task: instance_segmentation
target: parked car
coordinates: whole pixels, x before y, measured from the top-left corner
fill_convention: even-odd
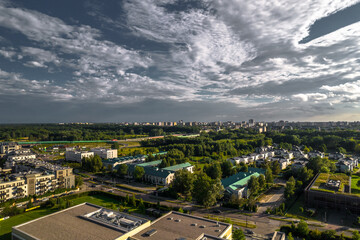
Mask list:
[[[249,229],[247,229],[244,231],[248,234],[252,234],[251,235],[255,233],[251,230]]]

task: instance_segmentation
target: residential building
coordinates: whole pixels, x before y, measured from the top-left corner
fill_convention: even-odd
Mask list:
[[[4,202],[11,199],[22,198],[26,196],[28,196],[28,190],[27,185],[24,178],[18,177],[17,177],[12,180],[8,181],[0,181],[0,202]]]
[[[36,159],[36,155],[34,154],[23,154],[21,155],[12,155],[8,156],[8,158],[7,159],[11,161],[21,161],[25,160]]]
[[[82,162],[80,161],[84,158],[94,157],[94,152],[83,151],[71,150],[65,152],[65,157],[66,161]]]
[[[275,231],[271,239],[272,240],[286,240],[286,234],[283,232]]]
[[[348,172],[348,171],[352,172],[354,169],[354,168],[358,166],[358,159],[350,158],[341,158],[343,159],[339,159],[337,163],[335,164],[339,172]]]
[[[58,186],[58,182],[54,174],[39,173],[35,173],[33,174],[29,174],[25,175],[28,191],[28,195],[42,195],[49,191],[54,191]]]
[[[319,157],[324,158],[325,156],[326,155],[322,152],[315,150],[316,151],[312,151],[308,153],[308,157],[310,158]]]
[[[16,144],[18,143],[11,142],[9,143],[1,143],[0,148],[0,154],[8,154],[14,151],[20,150],[22,147],[23,146]]]
[[[329,153],[329,159],[339,160],[340,159],[345,158],[345,155],[339,152],[334,152],[336,153]]]
[[[296,149],[292,151],[293,154],[295,158],[307,158],[310,156],[299,149]]]
[[[307,163],[307,161],[296,160],[291,166],[291,169],[294,170],[299,170],[305,167]]]
[[[12,189],[14,190],[21,191],[22,195],[5,194],[6,200],[3,195],[2,202],[13,198],[24,197],[30,195],[41,195],[49,191],[52,191],[58,188],[71,188],[75,187],[75,176],[72,168],[55,165],[38,160],[29,159],[17,162],[8,160],[6,163],[9,164],[14,163],[18,163],[12,168],[16,173],[10,175],[10,181],[19,181],[24,183],[24,187],[20,187],[26,191],[19,189]],[[9,181],[2,180],[0,183],[8,186]]]
[[[118,157],[118,153],[117,149],[113,149],[97,148],[92,148],[89,150],[95,154],[93,155],[97,155],[99,156],[103,159],[111,159],[116,158]]]

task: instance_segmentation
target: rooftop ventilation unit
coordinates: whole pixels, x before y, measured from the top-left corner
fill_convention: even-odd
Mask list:
[[[144,233],[145,236],[149,237],[155,234],[157,231],[156,229],[151,229],[153,230],[150,230]]]
[[[192,223],[191,226],[197,226],[197,223]]]
[[[201,226],[198,227],[200,228],[206,228],[206,226],[205,225],[201,225]]]
[[[169,220],[173,220],[173,217],[168,217],[170,218],[166,218]]]
[[[176,219],[175,222],[181,222],[181,219]]]

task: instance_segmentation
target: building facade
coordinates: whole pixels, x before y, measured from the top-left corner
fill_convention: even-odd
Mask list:
[[[82,159],[85,158],[93,157],[94,156],[94,152],[81,151],[71,150],[70,151],[66,151],[65,155],[65,159],[68,161],[81,162]]]

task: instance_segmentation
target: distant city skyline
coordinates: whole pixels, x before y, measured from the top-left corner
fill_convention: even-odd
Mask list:
[[[360,121],[359,101],[360,97],[360,30],[360,0],[306,0],[299,2],[280,0],[266,1],[208,0],[110,0],[105,2],[100,0],[56,1],[0,0],[0,123],[120,122],[191,121],[246,121],[251,118],[257,121]]]

